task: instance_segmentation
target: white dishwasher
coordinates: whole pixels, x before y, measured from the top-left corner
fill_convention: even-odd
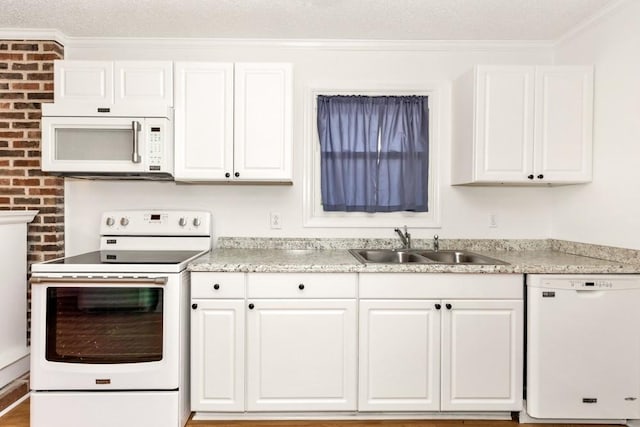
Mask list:
[[[527,414],[533,418],[574,419],[640,419],[640,275],[527,275]]]

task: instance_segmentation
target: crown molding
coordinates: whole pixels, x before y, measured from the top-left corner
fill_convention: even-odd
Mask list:
[[[55,41],[64,46],[68,44],[68,37],[60,31],[56,29],[36,29],[14,28],[0,28],[0,39],[5,40],[48,40]]]
[[[174,38],[143,38],[133,37],[129,38],[109,37],[75,37],[69,36],[56,29],[38,29],[0,28],[0,39],[11,40],[53,40],[63,45],[66,49],[83,48],[106,48],[131,47],[153,49],[161,49],[172,47],[187,49],[194,49],[224,47],[236,47],[240,48],[263,47],[289,49],[308,49],[362,51],[414,51],[418,52],[441,51],[509,51],[526,49],[531,50],[549,49],[554,45],[554,41],[546,40],[517,41],[513,40],[380,40],[332,39],[250,39]]]
[[[555,40],[552,47],[556,47],[564,43],[569,41],[606,18],[615,12],[624,5],[637,0],[618,0],[609,4],[590,16]]]
[[[440,40],[426,40],[422,41],[406,40],[346,40],[324,39],[216,39],[194,38],[85,38],[67,37],[66,48],[77,48],[132,47],[151,49],[161,49],[171,47],[186,49],[229,47],[248,48],[263,47],[289,49],[308,49],[331,50],[364,51],[414,51],[418,52],[431,51],[490,51],[501,50],[506,51],[528,49],[534,50],[547,49],[553,46],[553,41],[486,41],[464,40],[456,41]]]

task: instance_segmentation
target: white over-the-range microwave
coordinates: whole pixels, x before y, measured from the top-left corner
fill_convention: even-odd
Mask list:
[[[42,129],[42,171],[61,175],[81,177],[106,178],[172,179],[174,166],[173,121],[173,108],[159,106],[152,106],[129,108],[72,108],[47,103],[43,106]]]

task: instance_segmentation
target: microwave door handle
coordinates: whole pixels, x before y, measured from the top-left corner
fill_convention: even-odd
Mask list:
[[[141,162],[141,158],[139,154],[139,132],[141,128],[140,122],[136,121],[132,121],[131,124],[132,125],[133,141],[132,162],[137,164]]]

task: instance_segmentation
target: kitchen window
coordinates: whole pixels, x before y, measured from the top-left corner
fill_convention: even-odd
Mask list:
[[[445,82],[427,82],[403,85],[379,85],[375,88],[359,88],[357,83],[347,86],[348,82],[340,82],[340,85],[308,88],[305,99],[305,132],[307,136],[305,145],[304,188],[304,226],[326,228],[342,227],[357,228],[384,228],[405,225],[416,228],[439,228],[438,145],[443,136],[442,131],[447,129],[442,124],[449,118],[448,107],[450,100],[449,84]],[[348,153],[323,153],[321,146],[322,130],[318,127],[322,113],[318,101],[341,98],[370,100],[419,101],[424,102],[426,126],[420,128],[426,139],[426,145],[414,144],[412,148],[413,156],[409,161],[411,172],[396,165],[403,163],[401,159],[391,159],[396,166],[388,167],[389,159],[399,154],[400,150],[390,150],[383,147],[396,147],[404,137],[412,137],[400,132],[384,142],[384,125],[373,126],[374,130],[369,142],[369,147],[374,147],[368,154]],[[323,172],[322,157],[335,156],[369,156],[368,162],[354,161],[349,174],[343,174],[342,178],[351,181],[347,185],[359,192],[364,180],[377,180],[380,173],[384,175],[393,170],[395,175],[383,185],[406,184],[407,172],[411,182],[405,187],[385,188],[381,198],[377,183],[371,187],[377,191],[368,193],[369,201],[374,200],[373,208],[363,208],[356,196],[355,208],[343,206],[338,203],[332,206],[323,199],[323,173],[333,173],[325,167]],[[413,197],[417,191],[421,197]],[[397,194],[405,190],[405,195]],[[365,197],[362,192],[359,199]],[[407,196],[412,200],[407,203]],[[414,167],[419,164],[420,170]],[[399,197],[388,197],[393,194]],[[354,186],[354,180],[359,180]]]
[[[321,190],[323,211],[370,212],[392,212],[399,211],[428,212],[428,96],[326,96],[322,95],[317,98],[318,133],[321,150]]]

